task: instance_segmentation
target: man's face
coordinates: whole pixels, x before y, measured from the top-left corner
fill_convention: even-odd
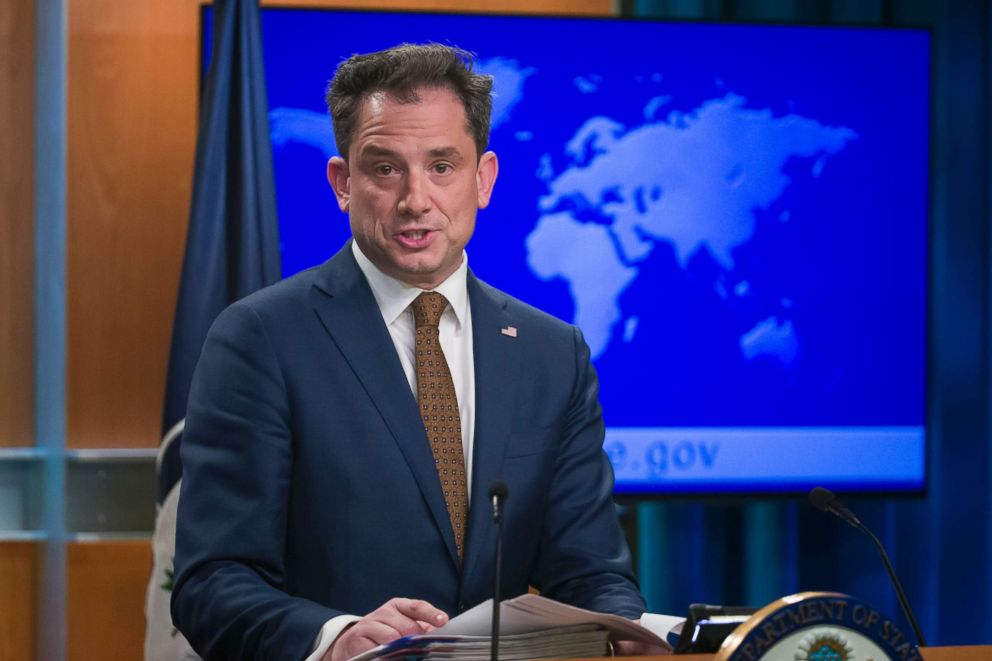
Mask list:
[[[487,152],[477,159],[475,143],[466,127],[466,115],[460,100],[448,89],[419,88],[419,102],[402,104],[386,93],[374,93],[363,103],[347,161],[337,156],[328,162],[328,177],[342,211],[349,213],[352,235],[365,255],[383,272],[407,284],[425,289],[434,289],[461,265],[463,249],[473,233],[477,209],[487,207],[498,170],[495,153]]]

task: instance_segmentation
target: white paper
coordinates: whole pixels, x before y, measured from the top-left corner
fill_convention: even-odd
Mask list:
[[[640,625],[661,638],[666,638],[670,634],[681,634],[686,619],[682,617],[645,612],[640,619]]]

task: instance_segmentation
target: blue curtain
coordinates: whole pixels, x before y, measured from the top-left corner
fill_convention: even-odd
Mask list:
[[[915,1],[713,0],[636,0],[621,3],[627,14],[660,18],[854,25],[929,27],[935,36],[931,203],[928,412],[928,485],[924,497],[868,497],[846,500],[888,549],[930,645],[992,644],[992,441],[990,437],[990,199],[990,21],[992,9],[988,0]],[[742,499],[730,501],[640,501],[633,506],[639,574],[652,610],[682,614],[690,602],[760,605],[780,596],[803,590],[834,590],[852,594],[897,617],[909,633],[882,564],[869,540],[851,527],[808,506],[803,499]]]

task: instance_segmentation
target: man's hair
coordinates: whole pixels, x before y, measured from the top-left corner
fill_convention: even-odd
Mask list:
[[[327,89],[326,100],[333,122],[336,143],[340,156],[346,159],[355,133],[362,104],[369,96],[377,92],[385,92],[401,103],[419,103],[418,90],[426,88],[446,88],[458,97],[463,105],[467,120],[466,128],[476,144],[477,156],[481,156],[487,147],[490,128],[492,76],[473,73],[473,55],[461,49],[433,43],[425,44],[402,44],[386,50],[368,54],[356,54],[341,63]]]

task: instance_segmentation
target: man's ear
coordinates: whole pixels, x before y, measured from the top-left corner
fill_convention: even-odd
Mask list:
[[[350,201],[350,177],[348,164],[344,159],[339,156],[334,156],[328,161],[327,168],[327,179],[337,199],[339,207],[341,211],[347,213],[349,209]]]
[[[489,203],[498,173],[498,160],[495,153],[491,151],[486,151],[480,159],[477,169],[478,208],[483,209],[487,207]]]

